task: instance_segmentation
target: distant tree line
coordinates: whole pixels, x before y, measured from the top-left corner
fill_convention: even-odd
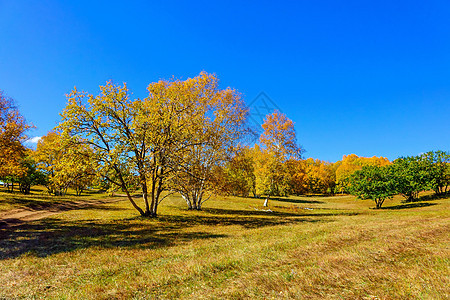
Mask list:
[[[297,142],[294,122],[278,111],[266,116],[259,142],[247,147],[251,134],[246,125],[248,111],[239,93],[231,88],[219,89],[217,76],[202,72],[199,76],[185,80],[163,80],[149,84],[147,98],[133,100],[126,85],[116,85],[110,82],[101,87],[98,96],[74,90],[67,96],[68,102],[59,125],[38,142],[36,150],[28,149],[22,145],[27,138],[26,131],[33,127],[20,114],[13,100],[0,91],[0,180],[8,184],[8,190],[12,192],[16,183],[21,193],[28,194],[32,185],[44,185],[51,195],[65,195],[70,188],[78,195],[89,188],[95,187],[110,193],[123,192],[133,207],[143,216],[156,216],[158,206],[164,198],[174,193],[181,195],[189,209],[201,209],[204,202],[216,194],[242,196],[262,197],[267,207],[270,198],[291,195],[350,193],[362,199],[372,199],[379,209],[385,200],[397,194],[403,195],[406,201],[415,201],[420,191],[433,190],[438,194],[446,193],[449,185],[449,153],[442,151],[429,152],[418,156],[400,158],[391,163],[386,157],[362,157],[352,154],[335,163],[302,157],[303,149]],[[140,201],[132,196],[137,191],[143,196]]]

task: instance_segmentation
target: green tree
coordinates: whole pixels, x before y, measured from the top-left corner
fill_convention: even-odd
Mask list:
[[[378,166],[390,165],[390,161],[386,158],[373,156],[374,157],[360,157],[354,154],[344,155],[342,161],[339,162],[336,168],[336,183],[335,192],[343,192],[348,193],[350,190],[349,176],[357,170],[361,170],[363,166],[369,165]]]
[[[427,183],[429,188],[433,190],[437,194],[442,194],[446,193],[450,185],[450,173],[449,169],[450,163],[450,153],[446,151],[432,151],[422,154],[421,157],[422,161],[424,162],[427,174]]]
[[[19,189],[21,193],[26,194],[30,194],[31,186],[36,185],[41,185],[45,184],[45,175],[37,169],[36,163],[32,155],[27,155],[22,162],[23,166],[26,168],[26,172],[21,176],[16,179],[19,185]],[[31,151],[33,150],[28,150]]]
[[[19,187],[19,191],[23,194],[30,194],[31,186],[35,185],[46,184],[46,179],[45,175],[36,168],[36,163],[34,160],[32,155],[30,155],[31,149],[27,149],[25,152],[26,156],[22,158],[21,163],[21,170],[25,170],[19,174],[21,175],[12,175],[4,176],[0,178],[3,182],[8,183],[8,191],[13,192],[14,190],[14,185],[17,183]]]
[[[388,166],[390,167],[392,172],[395,185],[395,189],[397,193],[401,194],[408,202],[413,201],[418,197],[419,192],[427,189],[427,182],[428,174],[426,169],[426,165],[422,159],[417,156],[412,157],[402,157],[394,160],[393,164]]]
[[[369,166],[363,166],[361,170],[357,170],[349,177],[350,185],[350,193],[356,196],[360,199],[369,199],[374,201],[377,209],[381,208],[385,200],[391,198],[396,194],[395,187],[395,183],[393,179],[392,169],[387,167],[367,165]]]

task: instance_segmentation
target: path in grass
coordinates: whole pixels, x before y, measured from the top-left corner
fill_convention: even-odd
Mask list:
[[[87,208],[93,208],[99,205],[116,202],[124,200],[124,198],[106,198],[108,199],[94,200],[73,201],[61,203],[46,203],[46,204],[31,208],[23,208],[15,209],[0,213],[0,228],[5,227],[10,227],[20,225],[26,222],[37,220],[49,217],[56,214],[66,211]]]

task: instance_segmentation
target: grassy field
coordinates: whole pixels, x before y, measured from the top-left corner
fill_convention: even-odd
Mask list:
[[[384,210],[373,210],[373,202],[356,200],[349,196],[330,197],[293,197],[268,201],[270,210],[264,212],[261,199],[239,198],[219,198],[205,203],[203,211],[187,211],[181,198],[173,197],[162,203],[158,219],[143,219],[124,201],[78,210],[66,211],[54,216],[15,227],[0,229],[0,298],[107,299],[353,299],[449,299],[450,274],[449,253],[450,213],[450,198],[405,204],[398,198],[386,201]],[[30,201],[68,201],[73,198],[28,197],[26,203],[16,204],[5,194],[0,194],[0,210],[23,205],[30,205]]]

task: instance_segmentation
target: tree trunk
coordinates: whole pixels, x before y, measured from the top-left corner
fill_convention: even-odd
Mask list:
[[[201,208],[202,204],[202,197],[203,199],[202,195],[203,196],[201,192],[197,197],[197,205],[196,209],[199,210],[203,209]]]
[[[190,197],[183,194],[181,194],[182,198],[186,201],[188,208],[188,210],[192,210],[193,208],[191,201],[189,198]]]
[[[157,216],[157,211],[158,203],[156,202],[155,201],[154,210],[151,212],[150,217],[152,217],[156,218]]]
[[[162,184],[162,178],[160,177],[157,182],[157,185],[156,192],[154,200],[155,202],[154,206],[154,210],[152,212],[151,217],[157,217],[157,210],[160,200],[159,201],[162,191],[163,191]]]
[[[148,193],[146,184],[144,185],[142,185],[142,197],[144,202],[145,208],[145,214],[149,214],[150,212],[150,210],[148,200]]]
[[[179,192],[184,200],[186,201],[188,208],[188,210],[202,210],[203,192],[199,192],[194,190],[195,191],[187,192]]]
[[[122,186],[122,190],[126,193],[128,199],[135,209],[139,212],[141,216],[146,216],[146,214],[135,202],[132,198],[132,197],[129,192],[126,186]]]
[[[192,194],[192,199],[193,209],[197,209],[197,197],[195,191],[193,191]]]
[[[22,183],[20,185],[19,183],[19,188],[21,193],[26,195],[30,194],[30,188],[31,188],[30,184]]]
[[[135,209],[139,212],[141,216],[146,216],[146,214],[136,203],[132,198],[126,186],[125,180],[123,178],[122,174],[118,168],[119,167],[115,166],[113,167],[119,179],[120,185],[116,182],[110,180],[112,183],[120,186],[123,192],[124,191],[126,194],[128,199]]]
[[[382,205],[384,201],[385,200],[379,199],[375,199],[376,207],[376,209],[381,209]]]

